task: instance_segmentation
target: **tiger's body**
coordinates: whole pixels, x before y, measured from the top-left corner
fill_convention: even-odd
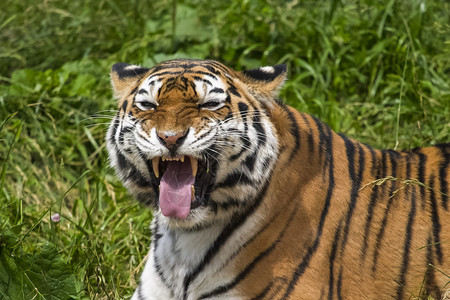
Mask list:
[[[449,195],[450,143],[407,151],[378,150],[333,132],[329,127],[312,116],[299,112],[274,98],[285,79],[286,67],[279,66],[236,72],[215,61],[175,60],[163,63],[151,69],[116,63],[111,74],[116,97],[120,99],[119,111],[108,132],[107,142],[112,164],[130,192],[154,209],[150,254],[133,299],[406,299],[430,294],[439,299],[450,279],[450,228]],[[196,176],[177,174],[185,171],[197,173]]]

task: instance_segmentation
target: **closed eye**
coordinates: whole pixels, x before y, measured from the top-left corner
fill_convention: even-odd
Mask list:
[[[157,108],[156,107],[156,104],[153,103],[149,101],[141,101],[137,102],[137,100],[135,103],[138,108],[144,111]]]
[[[199,107],[203,109],[214,110],[218,109],[223,103],[222,103],[218,101],[208,101],[208,102],[201,104],[199,104]]]

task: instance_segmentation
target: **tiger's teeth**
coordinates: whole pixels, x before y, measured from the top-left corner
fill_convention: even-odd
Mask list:
[[[197,172],[198,168],[198,159],[193,157],[190,157],[191,166],[192,170],[193,177],[196,177]]]
[[[192,203],[195,199],[195,190],[194,185],[191,185],[191,201]]]
[[[180,157],[181,162],[184,162],[185,156],[184,155]]]
[[[157,179],[158,177],[159,179],[159,159],[161,158],[157,157],[154,157],[152,160],[152,165],[154,173]]]

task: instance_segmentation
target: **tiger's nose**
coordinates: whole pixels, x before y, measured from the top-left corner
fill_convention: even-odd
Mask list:
[[[187,131],[185,132],[174,132],[166,131],[164,132],[157,132],[158,140],[159,138],[160,142],[170,150],[176,150],[182,143],[185,139],[187,135]]]

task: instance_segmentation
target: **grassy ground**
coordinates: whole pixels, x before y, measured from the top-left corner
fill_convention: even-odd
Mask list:
[[[130,198],[108,166],[104,137],[109,119],[115,108],[109,85],[109,67],[119,61],[150,66],[159,61],[180,57],[218,59],[238,69],[281,63],[289,65],[289,80],[281,94],[287,102],[300,110],[316,115],[336,130],[377,147],[403,149],[450,141],[450,3],[444,0],[382,1],[378,0],[356,1],[277,1],[205,1],[197,0],[175,1],[100,0],[20,1],[6,0],[0,14],[0,166],[0,299],[123,299],[131,296],[150,242],[149,225],[152,213]],[[59,222],[52,221],[51,216],[57,212],[61,217]]]

